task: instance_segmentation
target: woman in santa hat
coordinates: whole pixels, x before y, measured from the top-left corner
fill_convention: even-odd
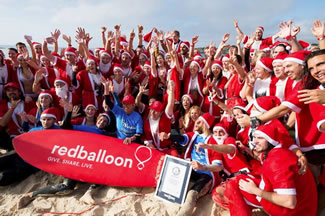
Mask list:
[[[129,79],[123,76],[123,72],[122,65],[115,63],[113,67],[113,76],[111,79],[114,89],[113,93],[114,92],[117,95],[120,100],[122,100],[124,96],[129,94],[131,92],[131,88],[130,84]]]
[[[85,108],[84,110],[85,116],[78,117],[71,120],[71,124],[74,125],[85,125],[92,126],[96,125],[96,116],[97,110],[96,106],[92,104],[88,104]]]
[[[184,126],[185,117],[185,116],[189,115],[191,106],[193,105],[193,96],[190,94],[184,94],[181,99],[181,105],[178,110],[174,113],[175,122],[174,123],[174,127],[177,131],[185,133],[184,128],[186,125],[186,123]]]
[[[4,56],[3,52],[0,52],[0,99],[2,99],[3,91],[4,86],[12,80],[13,69],[10,63],[10,61],[5,60],[5,56]]]

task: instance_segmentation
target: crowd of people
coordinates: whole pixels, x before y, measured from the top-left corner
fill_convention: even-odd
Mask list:
[[[24,179],[38,170],[21,159],[13,150],[12,139],[20,134],[35,130],[64,129],[83,131],[120,138],[125,144],[138,143],[173,156],[191,160],[193,171],[191,177],[193,184],[188,191],[184,204],[177,215],[191,215],[198,199],[203,195],[212,192],[212,198],[217,205],[230,210],[231,215],[252,215],[252,208],[259,208],[271,215],[315,215],[321,211],[321,192],[325,186],[325,138],[323,132],[325,128],[325,57],[325,22],[315,21],[311,32],[320,43],[311,44],[297,39],[301,28],[293,25],[292,21],[280,23],[278,32],[271,37],[263,37],[264,28],[260,25],[251,36],[243,34],[236,19],[233,23],[237,33],[235,45],[227,44],[231,34],[225,34],[217,47],[212,41],[201,54],[196,45],[200,36],[195,36],[189,41],[182,41],[180,31],[163,32],[155,28],[145,35],[142,26],[138,26],[138,33],[132,32],[127,37],[121,33],[121,25],[116,25],[112,31],[101,28],[102,46],[93,51],[88,48],[92,38],[82,27],[77,29],[75,37],[77,48],[73,47],[71,36],[62,35],[68,47],[59,51],[58,40],[62,33],[58,29],[42,42],[32,41],[30,36],[24,36],[30,52],[24,43],[18,42],[15,48],[8,48],[8,59],[2,51],[0,57],[0,111],[1,147],[8,152],[0,156],[0,186],[8,185]],[[18,203],[19,208],[26,206],[39,194],[54,194],[74,189],[77,182],[66,178],[62,184],[47,187],[25,195]],[[82,199],[91,203],[93,191],[98,186],[92,184]],[[53,44],[54,50],[50,51],[47,44]],[[138,46],[133,45],[137,35]]]

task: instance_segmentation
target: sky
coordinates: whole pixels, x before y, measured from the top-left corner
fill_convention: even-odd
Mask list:
[[[235,43],[236,32],[232,21],[236,18],[239,22],[239,26],[245,34],[251,35],[257,26],[264,26],[264,36],[271,36],[279,31],[278,24],[282,21],[293,20],[293,24],[302,28],[297,38],[311,42],[318,42],[311,33],[312,22],[317,19],[325,21],[325,1],[317,0],[312,1],[300,0],[272,0],[267,1],[261,0],[228,0],[224,1],[210,0],[88,0],[0,0],[1,35],[0,40],[0,45],[13,45],[19,41],[24,41],[24,35],[31,35],[34,41],[41,42],[57,28],[63,33],[74,38],[77,27],[82,27],[94,37],[89,46],[93,48],[101,46],[101,38],[100,27],[104,26],[112,30],[115,24],[121,24],[121,33],[127,35],[140,24],[144,26],[144,33],[149,32],[153,27],[166,32],[175,29],[180,31],[182,40],[190,41],[194,35],[199,35],[198,47],[206,46],[212,41],[219,43],[226,32],[231,34],[230,43]],[[59,46],[66,46],[65,42],[60,38]]]

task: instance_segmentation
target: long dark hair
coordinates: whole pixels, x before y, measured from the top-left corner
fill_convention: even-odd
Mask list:
[[[268,147],[265,151],[263,157],[263,161],[266,160],[267,157],[269,153],[275,146],[268,142]]]
[[[319,55],[324,55],[325,53],[325,49],[321,49],[323,50],[316,51],[309,54],[305,59],[305,64],[303,80],[303,85],[304,89],[316,89],[321,83],[313,77],[308,69],[308,61],[312,58]]]

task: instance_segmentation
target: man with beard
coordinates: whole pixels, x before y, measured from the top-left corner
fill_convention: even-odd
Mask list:
[[[194,181],[194,185],[189,190],[184,204],[180,210],[177,215],[191,215],[196,204],[197,200],[201,195],[205,195],[209,190],[213,189],[215,185],[220,183],[219,177],[217,172],[222,169],[217,159],[217,152],[209,150],[203,149],[198,149],[199,143],[206,143],[209,139],[211,135],[210,128],[214,121],[214,117],[209,114],[210,113],[205,113],[197,119],[194,125],[194,132],[190,132],[182,135],[171,135],[164,132],[160,132],[160,140],[163,141],[168,139],[179,144],[183,146],[187,146],[186,153],[185,151],[184,159],[191,160],[192,162],[193,171],[191,175],[191,180]]]

